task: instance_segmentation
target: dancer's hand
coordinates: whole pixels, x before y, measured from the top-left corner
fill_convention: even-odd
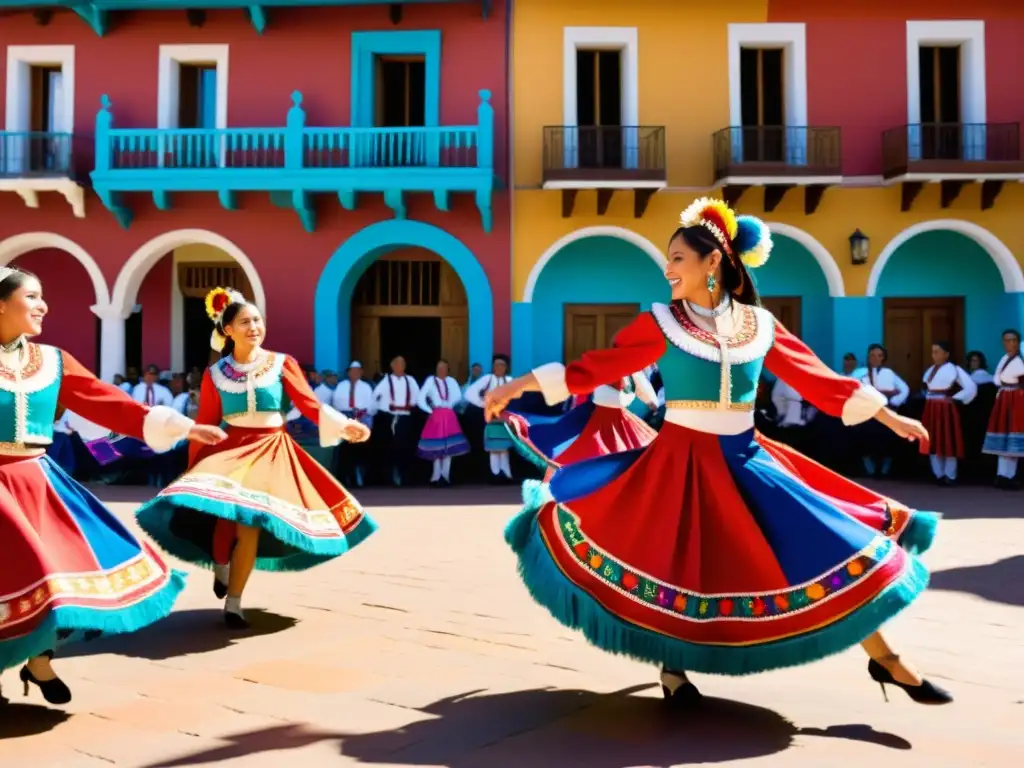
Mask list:
[[[359,421],[355,420],[350,420],[342,427],[341,434],[342,438],[347,442],[356,443],[364,442],[370,438],[371,431],[366,425]]]
[[[880,422],[902,438],[912,442],[920,442],[926,445],[929,441],[929,433],[921,422],[897,414],[887,408],[883,408],[878,413],[875,418]]]
[[[194,424],[188,434],[188,440],[207,445],[215,445],[221,442],[227,438],[227,434],[219,427],[214,425]]]
[[[520,396],[524,390],[519,379],[515,379],[486,393],[484,400],[484,415],[487,422],[498,419],[510,401]]]

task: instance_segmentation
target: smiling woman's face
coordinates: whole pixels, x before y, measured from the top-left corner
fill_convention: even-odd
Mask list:
[[[234,342],[237,349],[250,349],[260,345],[265,337],[265,326],[259,310],[254,305],[246,305],[238,311],[230,324],[224,328],[225,332]]]
[[[13,291],[7,299],[0,301],[0,312],[9,335],[13,338],[22,335],[34,336],[41,333],[43,320],[49,309],[43,298],[42,286],[34,276],[25,276],[21,285]]]
[[[665,276],[669,283],[673,300],[691,299],[700,291],[707,292],[707,273],[717,273],[721,260],[721,255],[717,250],[703,260],[698,252],[688,245],[682,236],[676,235],[669,244]]]

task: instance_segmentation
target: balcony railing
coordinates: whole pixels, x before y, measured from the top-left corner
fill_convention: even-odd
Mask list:
[[[12,178],[33,177],[69,177],[72,173],[72,134],[60,132],[0,132],[0,177]]]
[[[383,192],[387,203],[402,209],[401,196],[408,192],[434,192],[437,204],[443,207],[448,192],[474,192],[488,231],[491,218],[490,203],[494,181],[494,115],[489,91],[481,90],[476,125],[396,127],[307,127],[301,92],[294,92],[284,127],[196,129],[115,128],[109,99],[105,95],[96,121],[94,186],[106,205],[125,222],[130,220],[114,197],[122,192],[150,191],[159,196],[158,207],[167,203],[167,193],[185,191],[216,191],[226,201],[234,191],[288,192],[302,195],[319,192],[337,192],[346,207],[354,205],[356,192]]]
[[[841,128],[835,127],[780,126],[733,126],[713,133],[713,152],[716,180],[732,177],[835,177],[842,175]]]
[[[1024,169],[1021,156],[1019,123],[959,124],[908,124],[885,131],[882,138],[883,152],[883,174],[887,179],[913,173],[941,175],[951,173],[1023,173]]]
[[[543,182],[583,181],[590,182],[666,182],[665,130],[664,126],[548,126],[543,129]]]

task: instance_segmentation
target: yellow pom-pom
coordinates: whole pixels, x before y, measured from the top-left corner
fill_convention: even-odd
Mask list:
[[[210,345],[212,350],[219,353],[223,351],[226,341],[225,337],[216,330],[214,330],[211,335]]]

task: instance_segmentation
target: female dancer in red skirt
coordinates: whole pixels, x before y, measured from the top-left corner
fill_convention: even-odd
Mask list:
[[[184,574],[170,570],[156,552],[136,537],[98,500],[44,454],[53,436],[54,415],[59,405],[110,430],[144,440],[154,451],[165,451],[184,438],[211,444],[225,438],[218,426],[200,426],[168,407],[145,407],[114,386],[101,382],[69,354],[57,348],[28,342],[27,337],[38,335],[48,310],[38,278],[26,271],[0,266],[0,431],[0,654],[0,671],[27,661],[19,674],[27,695],[30,683],[38,686],[47,702],[61,704],[71,701],[71,692],[49,665],[56,647],[69,641],[101,634],[133,632],[168,615],[184,584]]]
[[[673,304],[655,305],[619,333],[612,348],[588,353],[571,365],[547,364],[488,394],[487,415],[494,419],[512,398],[539,389],[550,404],[593,390],[657,361],[666,391],[666,418],[658,437],[646,448],[598,457],[561,468],[506,529],[506,539],[518,556],[521,576],[534,598],[566,625],[580,630],[597,647],[661,665],[664,694],[674,704],[696,703],[701,697],[683,670],[739,675],[806,663],[861,643],[870,657],[868,672],[873,681],[903,688],[916,702],[945,703],[952,697],[924,679],[894,653],[878,631],[880,626],[910,604],[927,585],[928,571],[911,552],[926,549],[934,535],[935,516],[917,512],[847,480],[786,447],[758,437],[753,428],[755,390],[763,365],[794,387],[819,409],[852,425],[874,417],[906,440],[928,439],[921,423],[895,415],[877,390],[833,372],[761,307],[747,267],[763,264],[770,250],[770,233],[760,220],[737,216],[721,201],[704,199],[689,208],[669,241],[667,273]]]
[[[994,407],[991,413],[983,447],[983,452],[998,456],[996,486],[1006,490],[1018,490],[1021,486],[1015,478],[1020,457],[1024,456],[1024,359],[1021,354],[1020,333],[1012,328],[1003,332],[1002,342],[1006,353],[997,365],[994,379],[999,388]]]
[[[959,406],[970,404],[977,394],[977,386],[968,373],[950,360],[950,345],[942,340],[932,344],[933,365],[925,372],[923,379],[926,399],[922,422],[930,437],[928,444],[931,468],[938,483],[942,485],[956,484],[958,461],[964,458],[964,444]]]
[[[639,398],[652,410],[659,408],[657,396],[645,375],[641,372],[632,374],[615,383],[598,387],[590,396],[573,397],[573,406],[568,412],[553,421],[520,413],[508,413],[505,418],[507,428],[518,451],[528,460],[546,470],[545,481],[549,480],[556,468],[599,456],[644,447],[656,438],[657,432],[628,409],[633,400]],[[525,487],[534,487],[532,480]]]
[[[230,629],[248,627],[241,605],[242,594],[253,568],[274,571],[304,570],[345,553],[372,533],[376,525],[333,476],[294,442],[285,429],[284,396],[307,418],[317,425],[322,447],[336,445],[343,439],[358,443],[369,438],[369,429],[359,421],[345,417],[315,397],[300,366],[293,358],[261,348],[266,329],[258,309],[236,293],[216,288],[207,298],[207,310],[216,327],[212,346],[221,349],[222,358],[207,369],[201,385],[198,423],[229,425],[227,439],[220,445],[190,453],[190,469],[136,512],[139,524],[170,554],[214,569],[214,593],[226,599],[224,619]]]

